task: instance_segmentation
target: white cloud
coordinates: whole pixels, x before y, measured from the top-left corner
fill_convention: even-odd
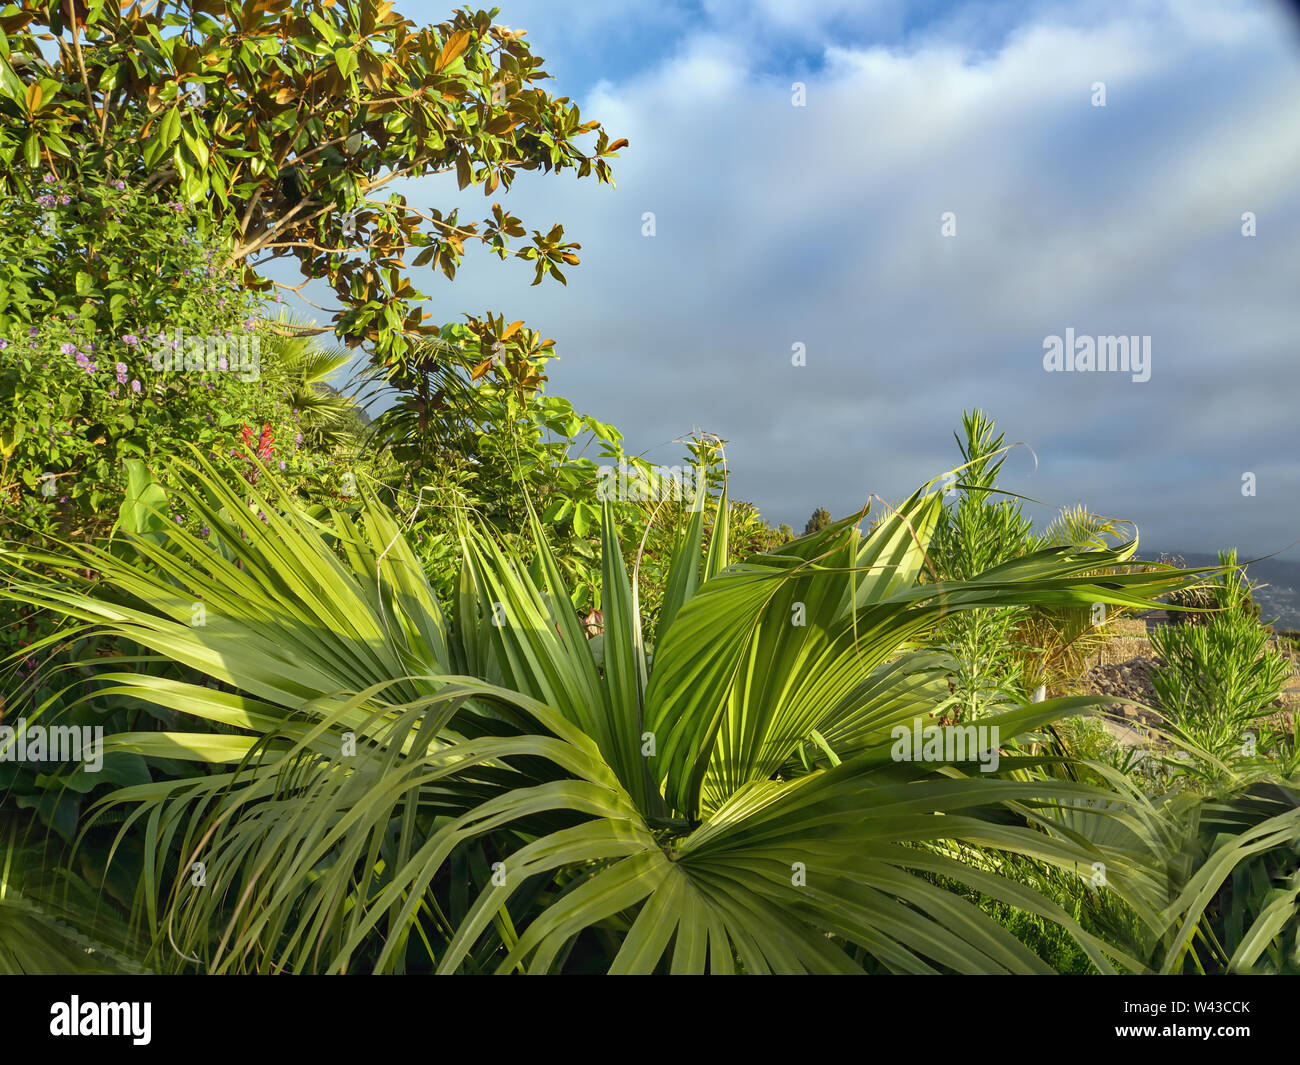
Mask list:
[[[963,407],[987,406],[1013,438],[1029,441],[1043,462],[1022,487],[1057,504],[1081,499],[1139,521],[1161,543],[1206,551],[1238,541],[1248,550],[1276,549],[1291,540],[1298,475],[1278,466],[1255,501],[1232,497],[1231,469],[1291,450],[1298,364],[1295,249],[1300,243],[1300,202],[1293,183],[1300,159],[1300,64],[1275,10],[1191,3],[1052,8],[1015,29],[1003,25],[1015,8],[991,7],[986,34],[970,8],[889,46],[837,33],[846,21],[897,33],[897,6],[768,0],[743,20],[734,3],[708,3],[709,22],[689,30],[678,6],[631,4],[619,33],[676,32],[661,61],[626,78],[592,58],[604,79],[581,101],[584,113],[632,143],[614,169],[619,188],[525,175],[508,198],[511,209],[536,226],[558,219],[585,249],[568,287],[527,288],[527,271],[474,258],[451,289],[431,281],[436,304],[462,310],[502,309],[555,337],[563,359],[551,382],[581,407],[628,428],[633,447],[653,448],[697,423],[728,438],[736,485],[773,519],[800,523],[816,504],[845,512],[872,491],[897,496],[957,460],[951,437]],[[1081,332],[1152,334],[1155,352],[1152,381],[1043,374],[1041,338],[1072,325]],[[550,4],[513,6],[552,33],[572,15],[574,41],[597,41],[612,22],[605,5],[566,7],[559,18]],[[816,49],[820,63],[779,60],[789,42]],[[1257,212],[1261,234],[1251,241],[1238,235],[1242,210]],[[958,237],[939,236],[940,212],[957,211]],[[791,107],[790,81],[807,82],[808,107]],[[791,342],[808,344],[808,367],[789,366]],[[1107,108],[1090,106],[1091,83],[1107,82]],[[642,212],[656,212],[658,237],[640,236]],[[445,184],[424,183],[420,194],[445,204]]]

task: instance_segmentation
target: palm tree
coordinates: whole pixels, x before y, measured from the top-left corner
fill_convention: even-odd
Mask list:
[[[1020,705],[987,720],[995,739],[950,761],[899,760],[896,733],[932,722],[948,664],[915,646],[942,616],[991,606],[1117,603],[1140,607],[1187,580],[1178,571],[1124,572],[1137,541],[1113,550],[1041,549],[959,582],[917,582],[942,499],[924,488],[859,535],[859,514],[749,560],[729,565],[724,501],[717,506],[707,554],[702,548],[708,499],[698,494],[673,551],[654,649],[644,643],[637,599],[608,504],[602,526],[603,651],[598,664],[535,515],[530,518],[536,556],[528,566],[484,528],[462,526],[463,566],[453,609],[443,612],[393,518],[374,498],[324,524],[283,509],[200,457],[169,480],[174,498],[212,530],[206,541],[169,522],[149,539],[122,532],[136,553],[68,548],[57,584],[16,559],[10,595],[139,648],[97,676],[107,692],[172,710],[179,728],[109,736],[105,749],[192,763],[193,773],[115,789],[100,807],[121,820],[118,839],[145,839],[132,918],[155,934],[147,962],[160,969],[261,972],[599,970],[622,972],[1047,972],[1047,964],[953,887],[961,885],[1067,928],[1098,970],[1142,969],[1143,961],[1098,939],[1055,902],[970,856],[1013,852],[1069,871],[1104,861],[1110,888],[1156,924],[1163,882],[1156,858],[1132,847],[1091,842],[1068,821],[1082,807],[1095,820],[1129,823],[1132,796],[1042,775],[1014,741],[1088,700]],[[159,661],[188,667],[192,681],[157,672]],[[204,603],[206,624],[192,625],[194,603]],[[202,866],[204,889],[194,890],[190,871]]]
[[[318,448],[330,448],[358,437],[368,421],[363,410],[348,397],[328,383],[328,379],[352,359],[353,353],[345,349],[321,347],[302,323],[285,319],[277,330],[269,330],[263,342],[265,352],[278,363],[287,378],[288,392],[286,400],[299,416],[302,434],[309,445]]]
[[[86,885],[81,878],[65,870],[59,874],[64,884],[78,891],[51,892],[49,884],[24,883],[21,872],[24,868],[40,870],[43,857],[36,848],[19,845],[15,833],[8,841],[0,840],[0,975],[92,975],[136,973],[142,968],[132,955],[141,949],[138,940],[120,927],[105,928],[111,938],[92,938],[84,929],[96,922],[96,906],[87,900]]]

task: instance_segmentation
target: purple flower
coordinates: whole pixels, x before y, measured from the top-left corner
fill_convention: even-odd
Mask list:
[[[175,515],[173,520],[178,524],[183,524],[183,519],[181,515]]]
[[[302,433],[296,433],[293,438],[295,444],[301,444],[302,440]]]
[[[128,368],[126,364],[122,362],[116,362],[115,369],[118,374],[125,374]]]
[[[128,376],[124,373],[116,373],[116,379],[119,384],[125,384]],[[114,395],[116,391],[114,388]]]
[[[48,172],[43,175],[43,181],[46,183],[54,183],[56,180],[55,176],[51,173]]]
[[[29,329],[28,337],[36,337],[38,334],[38,328],[34,326]]]
[[[141,389],[140,383],[137,379],[133,379],[130,383],[130,386],[133,393],[139,393]]]
[[[228,367],[228,360],[224,356],[218,359],[218,369],[222,371],[226,371]]]
[[[120,191],[125,190],[125,183],[120,179],[118,179],[113,182],[113,187]]]
[[[63,343],[60,348],[61,353],[65,355],[73,355],[76,349],[74,345],[70,343]]]
[[[71,202],[69,194],[64,194],[60,196],[60,204],[66,205]]]
[[[89,361],[88,357],[82,352],[78,351],[76,354],[75,360],[78,365],[83,367],[87,365]]]
[[[139,338],[133,334],[126,334],[121,338],[123,343],[130,347],[138,346],[139,342]]]
[[[9,342],[6,338],[0,337],[0,350],[5,350],[9,346]]]

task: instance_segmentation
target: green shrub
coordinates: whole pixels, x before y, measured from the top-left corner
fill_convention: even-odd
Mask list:
[[[959,496],[943,510],[934,537],[932,557],[939,579],[963,582],[1025,553],[1031,545],[1031,523],[1023,514],[1018,500],[996,497],[998,476],[1005,459],[1004,435],[997,433],[993,422],[983,411],[963,413],[964,438],[957,438],[964,464],[956,472]],[[1024,676],[1014,643],[1014,633],[1030,617],[1028,607],[1018,606],[997,609],[966,611],[953,616],[940,628],[938,638],[957,665],[951,681],[956,716],[964,720],[985,716],[1001,704],[1023,697],[1036,683],[1035,678]]]
[[[203,211],[169,202],[118,179],[77,184],[49,173],[33,187],[13,182],[2,203],[13,222],[0,236],[5,271],[0,280],[0,392],[7,400],[0,412],[0,518],[8,537],[92,538],[107,531],[122,501],[129,458],[149,465],[195,446],[206,452],[243,453],[246,444],[284,474],[286,483],[318,500],[339,500],[346,484],[337,399],[322,397],[316,382],[343,358],[279,333],[295,332],[290,322],[263,319],[261,299],[242,287],[243,269],[227,262],[233,224],[213,222]]]
[[[1268,647],[1269,635],[1250,608],[1249,587],[1237,566],[1235,551],[1219,555],[1225,569],[1204,590],[1202,599],[1211,609],[1195,623],[1160,626],[1151,634],[1152,646],[1164,665],[1152,676],[1160,711],[1189,739],[1228,768],[1254,758],[1266,719],[1271,715],[1291,666],[1286,658]],[[1217,780],[1223,771],[1195,759],[1186,759],[1186,771]]]
[[[83,187],[68,185],[47,174],[47,182],[6,196],[4,207],[16,215],[17,227],[0,235],[0,254],[7,265],[0,296],[0,392],[7,400],[0,417],[0,516],[11,536],[18,530],[88,536],[104,531],[118,510],[125,482],[124,459],[176,453],[181,443],[224,449],[238,444],[244,421],[259,434],[268,422],[283,445],[293,434],[288,408],[277,411],[275,370],[268,365],[261,381],[235,371],[240,353],[254,353],[258,344],[257,302],[240,288],[238,275],[222,266],[220,234],[201,240],[202,217],[117,181]],[[235,351],[225,370],[202,374],[161,372],[154,368],[160,350],[198,338]]]

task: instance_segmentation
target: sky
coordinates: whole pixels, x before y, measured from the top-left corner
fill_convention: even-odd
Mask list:
[[[727,440],[731,494],[800,529],[816,506],[847,515],[873,495],[893,501],[960,461],[954,436],[964,409],[985,408],[1012,443],[1001,486],[1041,501],[1027,510],[1040,524],[1071,503],[1138,524],[1144,548],[1300,556],[1300,358],[1300,22],[1280,3],[877,3],[866,0],[503,0],[496,22],[523,30],[555,79],[546,85],[630,143],[614,164],[615,188],[567,175],[521,174],[501,204],[543,232],[558,220],[583,249],[565,288],[548,280],[534,289],[528,265],[471,252],[453,284],[417,270],[430,312],[446,322],[492,309],[556,339],[549,389],[624,431],[629,450],[668,465],[682,461],[681,437],[700,428]],[[1149,375],[1045,369],[1045,343],[1072,330],[1075,337],[1150,337]],[[412,203],[485,213],[489,202],[439,175],[405,183]],[[419,23],[439,22],[450,10],[424,0],[404,0],[398,9]],[[645,212],[654,212],[654,236],[643,235]]]

